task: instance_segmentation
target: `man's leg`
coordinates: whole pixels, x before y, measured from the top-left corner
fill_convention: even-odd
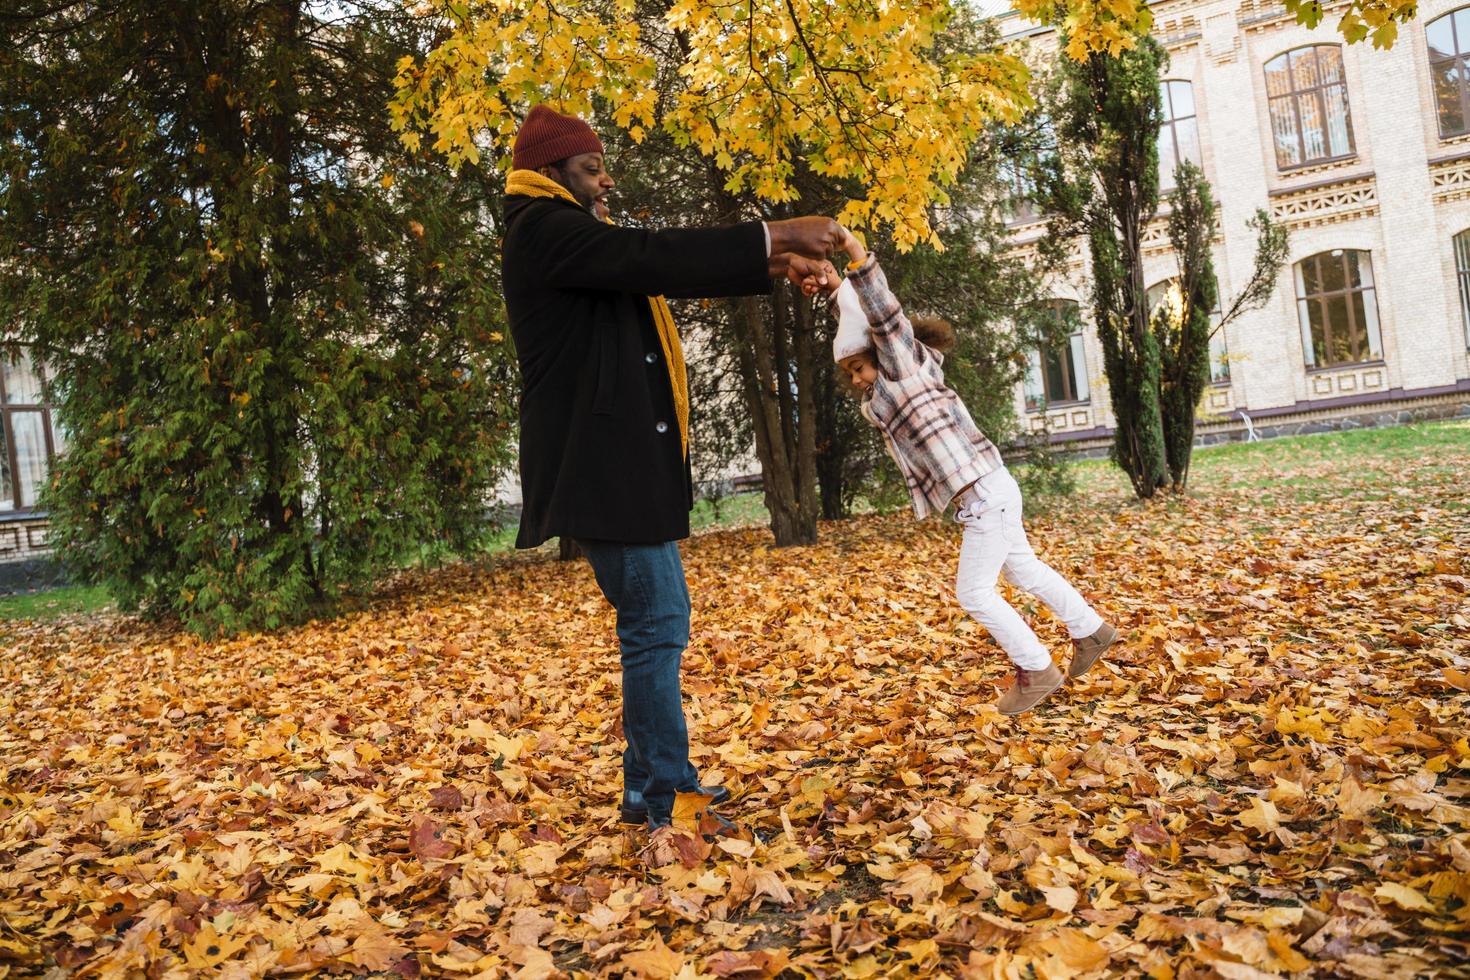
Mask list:
[[[669,818],[677,788],[696,784],[698,776],[689,761],[687,728],[683,712],[680,679],[681,658],[689,637],[690,600],[677,544],[627,545],[603,542],[581,542],[604,593],[617,612],[617,631],[621,645],[624,731],[629,747],[624,756],[625,789],[641,792],[652,823]]]

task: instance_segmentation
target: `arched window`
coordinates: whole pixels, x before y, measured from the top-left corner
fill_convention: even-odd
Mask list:
[[[1209,343],[1210,380],[1214,384],[1228,384],[1230,380],[1230,369],[1224,331],[1220,327],[1222,313],[1218,306],[1210,313],[1210,320],[1213,330]],[[1157,283],[1147,289],[1146,300],[1151,318],[1156,313],[1161,303],[1168,301],[1176,317],[1182,315],[1183,305],[1177,278],[1170,278]]]
[[[1090,399],[1078,303],[1069,300],[1053,299],[1046,304],[1047,313],[1058,323],[1070,327],[1072,331],[1066,342],[1058,348],[1047,348],[1031,352],[1029,365],[1024,382],[1026,407],[1028,411],[1040,410],[1051,404],[1081,403]]]
[[[1454,236],[1453,242],[1459,291],[1462,313],[1462,324],[1464,328],[1467,348],[1470,348],[1470,228]]]
[[[1470,132],[1470,64],[1470,6],[1442,16],[1428,23],[1425,28],[1430,72],[1436,104],[1440,137],[1452,137]]]
[[[43,396],[43,369],[33,362],[26,348],[20,348],[15,356],[0,355],[0,448],[0,512],[33,510],[37,505],[39,492],[45,486],[54,454],[64,448],[61,431],[53,427],[52,413]]]
[[[1167,193],[1175,188],[1175,172],[1182,161],[1188,161],[1198,166],[1202,164],[1196,112],[1191,83],[1183,80],[1165,80],[1160,83],[1160,94],[1163,120],[1158,137],[1158,150],[1160,173],[1160,192]]]
[[[1307,367],[1328,367],[1372,361],[1383,357],[1370,252],[1338,249],[1308,257],[1294,266],[1299,316]]]
[[[1278,168],[1284,169],[1351,156],[1354,152],[1347,88],[1340,49],[1337,45],[1315,45],[1285,52],[1265,64],[1265,76]]]

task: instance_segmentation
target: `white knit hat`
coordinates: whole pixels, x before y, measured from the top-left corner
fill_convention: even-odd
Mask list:
[[[850,279],[845,279],[835,293],[838,309],[838,326],[833,343],[834,361],[839,362],[848,357],[871,349],[873,345],[869,332],[869,324]]]

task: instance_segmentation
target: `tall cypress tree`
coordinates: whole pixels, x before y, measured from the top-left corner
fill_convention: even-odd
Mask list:
[[[1217,279],[1211,254],[1218,225],[1218,208],[1202,169],[1184,160],[1175,172],[1175,190],[1170,194],[1169,235],[1179,271],[1179,308],[1162,307],[1153,313],[1151,326],[1159,340],[1161,356],[1161,402],[1166,458],[1173,490],[1182,492],[1187,482],[1192,454],[1197,410],[1210,377],[1210,346],[1211,338],[1241,313],[1263,306],[1274,290],[1288,253],[1288,235],[1284,226],[1273,221],[1266,209],[1259,209],[1247,226],[1256,233],[1256,247],[1251,276],[1226,310],[1221,312]]]
[[[507,462],[508,356],[501,336],[490,176],[470,169],[457,174],[400,146],[385,114],[397,59],[420,46],[419,27],[391,5],[310,5],[301,0],[123,0],[107,4],[12,0],[0,45],[0,320],[51,366],[59,415],[70,441],[45,497],[58,550],[84,575],[104,583],[124,606],[177,614],[202,633],[268,627],[309,615],[426,543],[464,544],[477,532],[486,492]]]
[[[1090,246],[1094,321],[1102,344],[1112,409],[1116,422],[1113,453],[1139,497],[1149,498],[1168,481],[1159,390],[1162,354],[1150,326],[1143,276],[1142,237],[1159,204],[1157,136],[1162,117],[1158,82],[1168,54],[1157,41],[1145,35],[1133,47],[1116,56],[1092,53],[1082,62],[1062,58],[1056,124],[1063,159],[1075,163],[1054,193],[1054,209],[1084,233]]]
[[[1224,316],[1217,320],[1218,285],[1211,254],[1219,213],[1202,170],[1185,161],[1176,172],[1168,226],[1179,274],[1180,309],[1152,311],[1147,297],[1142,250],[1143,233],[1159,208],[1157,140],[1161,125],[1160,78],[1169,61],[1166,50],[1146,34],[1117,56],[1093,53],[1080,63],[1064,57],[1049,101],[1058,140],[1057,153],[1047,161],[1044,198],[1060,237],[1085,236],[1091,257],[1093,315],[1102,345],[1111,405],[1116,422],[1112,454],[1140,498],[1150,498],[1161,488],[1184,489],[1191,459],[1197,408],[1209,378],[1210,337],[1242,312],[1262,306],[1272,293],[1287,251],[1286,231],[1261,209],[1249,226],[1257,233],[1257,249],[1251,276]]]

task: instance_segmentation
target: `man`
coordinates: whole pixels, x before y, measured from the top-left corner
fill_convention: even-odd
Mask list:
[[[677,541],[688,536],[693,494],[688,452],[688,399],[681,345],[663,297],[720,297],[767,293],[773,277],[824,281],[831,268],[824,261],[842,238],[837,222],[822,217],[748,223],[729,228],[651,231],[614,227],[596,217],[614,183],[604,167],[603,145],[586,122],[537,105],[528,115],[513,144],[513,169],[507,181],[503,251],[504,294],[522,375],[520,454],[523,507],[517,547],[532,548],[556,535],[575,539],[590,562],[600,588],[616,610],[623,671],[624,779],[621,820],[657,827],[669,824],[676,791],[706,792],[721,801],[727,790],[700,788],[690,758],[678,673],[689,634],[690,603]]]

